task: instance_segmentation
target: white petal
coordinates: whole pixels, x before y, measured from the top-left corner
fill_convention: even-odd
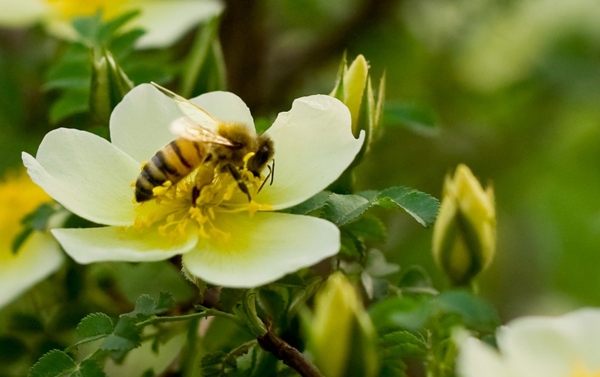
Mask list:
[[[249,109],[242,99],[233,93],[221,91],[212,92],[206,93],[194,98],[191,101],[201,107],[218,120],[229,123],[238,123],[243,124],[253,131],[255,131],[253,118]]]
[[[51,196],[72,212],[91,221],[109,225],[130,225],[136,217],[133,200],[134,192],[132,185],[140,171],[140,165],[135,161],[104,139],[87,132],[71,129],[58,129],[50,132],[44,137],[35,159],[27,153],[22,154],[23,161],[32,180],[41,187]]]
[[[53,229],[52,233],[69,255],[78,263],[85,264],[101,261],[123,261],[136,262],[165,260],[175,255],[187,252],[197,243],[197,236],[192,234],[180,241],[174,242],[168,238],[161,236],[155,231],[140,232],[130,228],[126,230],[119,227],[102,227],[103,228],[67,229]]]
[[[520,377],[511,373],[504,364],[499,354],[489,346],[474,338],[468,338],[461,347],[459,355],[457,359],[457,371],[459,377]]]
[[[275,152],[275,178],[272,186],[266,185],[257,197],[257,201],[274,205],[275,209],[286,208],[304,201],[324,189],[338,178],[350,164],[361,148],[364,138],[364,131],[357,140],[352,135],[349,109],[341,102],[333,97],[322,95],[314,95],[295,100],[291,110],[286,113],[280,113],[273,125],[266,133],[273,139]]]
[[[132,89],[115,108],[111,114],[110,125],[111,142],[120,149],[128,154],[140,163],[147,161],[159,150],[175,138],[169,131],[170,122],[182,115],[175,102],[150,84],[142,84]]]
[[[40,21],[49,10],[47,4],[41,0],[0,0],[0,25],[8,27],[23,27],[30,26],[39,21]]]
[[[60,268],[64,260],[64,255],[60,250],[58,243],[47,233],[34,232],[26,241],[22,246],[15,257],[0,257],[0,295],[0,307],[5,305],[37,283],[47,277]],[[13,251],[1,250],[0,253],[10,253]]]
[[[571,338],[571,342],[578,358],[577,362],[585,363],[585,367],[591,371],[596,371],[600,370],[600,347],[598,347],[598,341],[600,338],[600,309],[596,308],[584,308],[568,314],[562,317],[561,326],[564,332]]]
[[[340,245],[339,230],[331,223],[321,219],[305,216],[300,216],[278,213],[256,213],[252,218],[245,214],[232,215],[218,220],[219,229],[231,230],[231,239],[227,242],[211,242],[201,239],[195,249],[183,256],[184,267],[192,274],[210,283],[222,286],[242,288],[255,287],[271,282],[287,274],[312,265],[338,252]]]
[[[559,329],[555,318],[537,317],[528,317],[518,319],[499,329],[497,333],[498,346],[514,370],[525,376],[538,377],[556,377],[569,375],[573,366],[572,362],[576,357],[573,346],[564,332]]]
[[[135,1],[129,7],[141,10],[141,13],[135,21],[140,26],[147,31],[136,43],[136,47],[141,48],[157,48],[166,47],[172,44],[180,38],[187,32],[202,21],[206,20],[222,12],[223,6],[221,2],[213,0],[190,0],[168,1]]]
[[[172,122],[183,115],[176,102],[153,86],[149,84],[141,84],[130,91],[116,107],[111,115],[110,126],[111,139],[112,143],[131,156],[140,163],[147,161],[168,143],[176,138],[168,129]],[[191,101],[199,106],[221,121],[245,124],[254,131],[253,119],[248,108],[242,100],[233,93],[225,92],[210,92],[191,99]]]

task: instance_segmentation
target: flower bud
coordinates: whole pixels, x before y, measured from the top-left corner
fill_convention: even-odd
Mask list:
[[[93,114],[100,123],[108,125],[111,113],[114,108],[133,87],[133,84],[114,59],[110,51],[102,48],[93,48],[92,80],[91,84],[90,105]]]
[[[369,72],[369,66],[363,55],[358,55],[352,63],[348,67],[346,64],[346,56],[344,55],[340,67],[336,85],[330,95],[342,101],[350,110],[352,122],[353,135],[357,138],[362,130],[366,131],[366,136],[364,145],[355,162],[360,161],[360,157],[368,150],[375,135],[378,129],[381,118],[383,107],[385,91],[385,74],[381,77],[379,90],[376,102],[374,95]]]
[[[433,228],[433,253],[436,261],[455,286],[469,285],[474,277],[491,263],[495,253],[496,243],[496,221],[493,189],[490,185],[485,191],[466,165],[460,164],[457,168],[453,177],[447,176],[445,180],[441,208]]]
[[[369,316],[365,311],[355,289],[348,281],[342,273],[337,272],[330,276],[325,285],[317,295],[315,301],[315,310],[314,315],[310,323],[308,347],[314,357],[315,363],[323,375],[330,377],[350,377],[354,376],[369,377],[377,375],[379,367],[379,362],[375,347],[375,331]]]

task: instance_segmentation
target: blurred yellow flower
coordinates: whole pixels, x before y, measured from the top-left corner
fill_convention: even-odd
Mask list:
[[[130,26],[143,28],[146,32],[136,43],[137,48],[158,48],[170,45],[199,23],[221,13],[224,5],[218,0],[129,0],[125,1],[113,0],[93,0],[89,1],[69,0],[0,0],[0,26],[11,27],[27,27],[41,21],[51,34],[66,39],[74,39],[76,35],[70,23],[73,18],[79,16],[91,16],[102,10],[104,18],[109,19],[129,11],[139,10],[140,14],[132,21]]]
[[[37,208],[41,204],[52,200],[41,188],[34,184],[24,172],[16,174],[8,175],[0,185],[0,229],[2,236],[0,240],[0,292],[0,307],[4,306],[32,286],[58,269],[62,263],[64,257],[56,242],[49,233],[32,232],[15,254],[13,250],[13,242],[16,236],[20,234],[23,229],[20,223],[22,218]]]
[[[489,265],[494,257],[496,246],[496,222],[494,198],[493,190],[491,186],[484,191],[480,184],[466,165],[460,163],[453,177],[447,176],[444,185],[442,204],[433,231],[433,253],[436,261],[454,285],[468,285],[475,276]]]

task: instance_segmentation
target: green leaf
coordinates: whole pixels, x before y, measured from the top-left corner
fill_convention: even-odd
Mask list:
[[[436,308],[443,313],[454,313],[460,315],[465,324],[472,329],[483,332],[494,332],[500,321],[497,312],[491,304],[477,296],[462,290],[454,290],[452,291],[447,291],[437,296],[433,302]]]
[[[322,191],[312,197],[304,202],[297,205],[286,210],[288,212],[294,214],[306,215],[314,211],[323,207],[331,194],[330,192],[326,191]]]
[[[362,240],[381,243],[386,241],[387,235],[387,231],[384,223],[378,218],[374,216],[364,215],[358,219],[343,226],[342,229],[351,233]]]
[[[404,288],[413,288],[417,287],[426,288],[432,288],[433,286],[431,279],[423,267],[418,265],[414,265],[407,268],[402,275],[398,284],[399,287]]]
[[[50,123],[55,124],[70,116],[88,111],[89,109],[89,87],[84,89],[74,90],[70,90],[63,92],[59,99],[55,102],[53,104],[50,110]]]
[[[113,333],[114,329],[114,325],[110,317],[103,313],[92,313],[82,319],[77,327],[77,333],[79,341],[86,341],[98,339],[99,337],[106,336]]]
[[[32,212],[27,215],[21,220],[21,224],[27,225],[34,230],[41,231],[45,231],[47,228],[47,224],[50,218],[56,211],[53,205],[49,203],[44,203],[39,206]]]
[[[101,367],[95,360],[89,359],[83,361],[80,366],[78,372],[71,377],[105,377],[106,375]]]
[[[100,349],[110,351],[128,351],[139,346],[141,343],[141,329],[137,327],[133,319],[126,316],[122,316],[117,323],[114,332],[106,337],[100,347]]]
[[[109,44],[108,48],[113,54],[116,60],[119,61],[126,58],[127,55],[132,52],[136,41],[146,32],[142,29],[136,28],[118,35],[114,37]]]
[[[390,126],[402,126],[407,127],[420,134],[431,134],[437,125],[436,116],[432,109],[423,105],[409,102],[393,101],[387,101],[384,111],[383,118],[384,124]]]
[[[43,87],[44,90],[57,89],[55,88],[68,89],[84,89],[89,86],[91,74],[90,67],[91,59],[89,55],[89,50],[86,55],[87,59],[85,61],[73,60],[60,62],[51,67],[46,76],[46,82]]]
[[[137,317],[138,320],[143,320],[147,319],[152,316],[155,312],[156,303],[148,294],[144,294],[139,296],[135,303],[135,307],[134,311],[126,314],[127,316],[132,317]]]
[[[406,296],[392,297],[384,300],[372,306],[369,311],[372,320],[376,328],[380,329],[388,327],[400,327],[410,330],[418,330],[426,323],[433,313],[433,311],[428,299]]]
[[[403,209],[422,225],[426,228],[434,222],[439,210],[439,201],[435,198],[427,194],[411,188],[400,186],[386,189],[378,193],[375,202],[379,205],[385,207],[399,207]]]
[[[72,26],[82,39],[86,40],[89,45],[93,44],[97,41],[97,37],[100,26],[102,23],[102,15],[100,11],[93,16],[87,17],[77,17],[72,19]]]
[[[384,358],[420,357],[422,357],[426,354],[428,346],[424,338],[406,330],[397,330],[395,329],[390,332],[384,334],[380,339],[379,345],[384,349],[382,356]]]
[[[74,371],[76,367],[75,363],[65,352],[58,350],[52,350],[41,357],[35,365],[31,369],[27,377],[58,377],[68,375]]]
[[[142,321],[147,319],[157,314],[170,310],[174,305],[174,300],[172,295],[167,292],[161,292],[157,303],[153,298],[146,294],[140,295],[136,301],[135,308],[132,312],[124,314],[122,315],[124,316]]]
[[[96,37],[96,41],[100,44],[106,44],[112,39],[119,29],[133,19],[142,13],[138,10],[132,10],[134,11],[127,12],[120,15],[100,25],[99,25]]]
[[[341,232],[341,247],[340,252],[345,255],[351,258],[360,260],[363,256],[365,251],[366,251],[365,246],[355,235],[342,229]]]
[[[154,313],[157,314],[163,313],[168,311],[172,309],[175,305],[175,301],[172,294],[168,292],[160,292],[158,300],[154,309]]]
[[[439,200],[427,194],[414,189],[402,186],[397,186],[380,191],[370,190],[348,195],[326,192],[322,192],[305,202],[288,210],[290,213],[305,214],[321,208],[321,217],[330,221],[341,227],[354,221],[371,207],[376,205],[386,208],[402,208],[426,228],[434,222],[439,208]],[[370,225],[376,236],[378,231],[380,236],[384,236],[384,230],[382,224],[375,224],[373,221]]]
[[[367,210],[371,206],[371,202],[362,196],[358,195],[344,195],[332,193],[327,200],[323,208],[322,213],[323,218],[331,221],[338,226],[341,226],[355,219]]]

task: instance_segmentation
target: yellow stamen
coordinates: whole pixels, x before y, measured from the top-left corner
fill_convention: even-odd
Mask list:
[[[253,216],[257,211],[272,210],[272,206],[257,203],[253,200],[249,201],[247,195],[240,190],[239,184],[229,172],[220,172],[218,168],[214,170],[201,166],[198,170],[174,185],[169,181],[162,185],[153,189],[154,199],[141,204],[137,208],[138,215],[133,227],[141,231],[148,227],[155,226],[160,234],[174,241],[178,240],[192,232],[196,232],[199,236],[220,244],[226,244],[231,242],[233,236],[228,229],[219,228],[219,217],[229,213],[240,213],[247,212],[249,216]],[[244,167],[239,173],[251,196],[255,196],[258,188],[262,182],[262,177],[256,177]],[[247,154],[245,161],[250,158],[252,154]]]

